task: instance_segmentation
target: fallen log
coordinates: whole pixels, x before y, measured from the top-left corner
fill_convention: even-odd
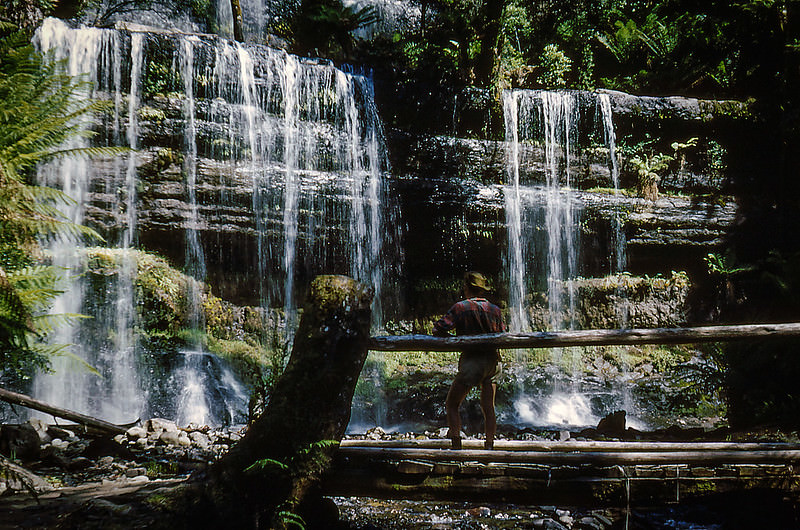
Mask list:
[[[681,344],[726,341],[746,339],[788,337],[800,337],[800,323],[780,323],[778,324],[756,324],[671,328],[654,328],[607,330],[602,329],[554,331],[527,333],[508,333],[462,336],[456,337],[439,337],[420,335],[377,336],[371,338],[370,349],[374,351],[459,351],[472,346],[490,346],[501,349],[546,348],[578,346],[631,345],[646,344]]]
[[[530,452],[665,452],[691,451],[695,452],[710,451],[753,451],[800,450],[800,443],[718,442],[684,442],[630,441],[563,441],[495,440],[495,450],[503,451]],[[365,440],[351,439],[341,441],[340,448],[377,448],[412,449],[451,449],[451,441],[447,439],[405,440]],[[463,449],[483,449],[483,440],[462,440]]]
[[[382,499],[428,500],[463,502],[471,501],[481,506],[494,502],[527,505],[577,505],[599,507],[627,507],[672,504],[690,499],[719,499],[722,494],[731,493],[730,500],[746,498],[758,490],[767,491],[780,497],[788,494],[795,498],[799,477],[795,463],[759,465],[727,463],[719,466],[662,464],[658,465],[578,465],[502,464],[481,464],[474,462],[442,462],[430,463],[405,461],[401,462],[340,459],[326,476],[324,490],[327,495],[368,497]]]
[[[86,427],[96,429],[103,433],[114,434],[124,434],[131,425],[117,425],[106,421],[52,405],[35,399],[25,395],[9,391],[4,389],[0,389],[0,400],[19,405],[52,415],[61,418],[68,420],[73,421]]]
[[[467,450],[412,449],[365,447],[340,447],[336,457],[354,459],[360,458],[395,462],[407,460],[437,462],[475,462],[487,464],[498,463],[565,465],[588,465],[603,466],[665,464],[669,465],[690,464],[714,465],[719,464],[783,464],[800,462],[800,450],[734,451],[728,450],[708,451],[616,452],[579,452]]]
[[[0,476],[6,481],[6,487],[12,491],[20,491],[27,490],[35,495],[44,492],[53,490],[54,488],[47,480],[25,468],[15,463],[2,455],[0,455]]]

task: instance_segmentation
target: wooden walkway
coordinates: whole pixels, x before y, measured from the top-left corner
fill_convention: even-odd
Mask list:
[[[781,490],[791,494],[800,493],[800,445],[781,443],[740,443],[718,442],[690,443],[664,442],[542,442],[498,441],[493,451],[483,450],[480,440],[465,440],[463,451],[449,450],[449,440],[399,441],[343,440],[332,470],[327,474],[324,484],[326,494],[335,495],[428,500],[460,500],[538,504],[577,504],[595,506],[619,506],[671,502],[717,493],[759,489]]]

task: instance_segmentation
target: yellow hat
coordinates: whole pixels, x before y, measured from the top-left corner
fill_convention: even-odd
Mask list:
[[[488,282],[484,275],[479,272],[475,271],[470,271],[464,274],[464,285],[469,288],[473,290],[480,290],[486,292],[491,292]]]

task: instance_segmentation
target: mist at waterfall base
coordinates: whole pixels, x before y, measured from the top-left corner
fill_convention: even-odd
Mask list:
[[[518,364],[508,352],[504,352],[496,397],[496,414],[500,433],[513,436],[515,432],[568,430],[573,432],[596,427],[602,418],[621,409],[627,410],[626,426],[641,431],[664,424],[662,414],[651,400],[651,396],[637,393],[638,378],[624,373],[610,377],[599,374],[587,375],[548,363],[532,368]],[[446,428],[445,401],[448,386],[455,374],[455,365],[451,372],[428,376],[422,372],[407,371],[404,382],[394,378],[388,385],[381,375],[379,353],[371,353],[362,373],[353,402],[351,422],[346,432],[358,435],[378,426],[388,433],[436,432]],[[473,389],[460,409],[465,433],[472,436],[483,432],[482,415],[479,405],[480,395],[478,389]]]

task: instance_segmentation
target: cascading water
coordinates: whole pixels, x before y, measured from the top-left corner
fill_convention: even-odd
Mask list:
[[[609,152],[609,167],[615,196],[620,194],[619,171],[616,149],[616,135],[613,120],[610,98],[607,94],[600,93],[596,97],[603,128],[603,137]],[[618,273],[624,271],[626,266],[626,242],[623,230],[623,221],[619,211],[615,209],[613,213],[612,223],[614,256],[614,272]]]
[[[616,137],[613,120],[610,98],[607,94],[600,93],[597,97],[597,102],[603,127],[603,134],[609,153],[609,167],[615,196],[619,196],[620,192],[619,183],[619,172],[616,148]],[[614,250],[613,272],[618,275],[624,271],[627,265],[626,250],[626,242],[624,232],[624,224],[619,208],[614,208],[611,220],[612,227],[612,246]],[[624,290],[623,284],[619,281],[618,296],[617,319],[621,328],[627,327],[629,316],[629,310],[627,296]]]
[[[115,353],[116,357],[108,376],[113,378],[112,389],[124,389],[122,394],[133,401],[127,414],[137,409],[141,412],[146,397],[142,391],[136,368],[136,337],[134,332],[135,316],[134,281],[137,273],[135,259],[131,251],[135,243],[137,215],[136,187],[137,179],[136,171],[138,140],[138,119],[139,95],[141,80],[144,39],[143,35],[137,34],[131,37],[131,66],[128,117],[127,139],[130,150],[125,175],[123,205],[125,213],[120,240],[121,253],[117,284]],[[121,91],[118,83],[116,93]]]
[[[266,307],[281,305],[290,321],[295,310],[298,277],[322,271],[345,273],[373,286],[376,291],[374,314],[380,316],[380,302],[383,286],[382,272],[387,263],[383,255],[385,238],[382,206],[386,201],[382,173],[388,169],[382,132],[372,101],[371,82],[364,76],[347,74],[328,65],[310,64],[282,52],[237,44],[234,51],[225,48],[230,44],[219,42],[216,49],[215,85],[220,91],[216,97],[230,97],[243,116],[235,122],[236,136],[244,139],[247,148],[233,155],[237,165],[251,174],[259,254],[259,276],[268,283],[261,286],[262,304]],[[262,76],[258,77],[254,70],[256,56]]]
[[[199,237],[198,230],[200,221],[198,212],[197,191],[197,152],[194,87],[194,44],[198,40],[194,37],[189,36],[181,40],[180,59],[184,93],[184,114],[185,118],[184,133],[184,159],[185,191],[189,208],[189,212],[185,229],[186,239],[186,253],[185,260],[187,272],[198,282],[190,282],[189,291],[190,315],[190,326],[197,331],[204,325],[202,320],[200,282],[204,282],[206,273],[204,252]]]
[[[526,272],[525,264],[526,260],[523,251],[522,221],[520,181],[519,132],[519,111],[518,96],[512,92],[505,92],[503,97],[506,134],[506,139],[509,144],[509,162],[507,166],[509,170],[512,187],[505,192],[505,208],[509,241],[508,248],[507,266],[509,281],[509,296],[510,318],[509,329],[513,332],[530,331],[530,323],[525,305],[526,301],[526,288],[525,284]]]
[[[570,192],[571,180],[571,151],[577,135],[577,107],[574,95],[549,92],[540,93],[542,123],[545,141],[546,202],[545,209],[545,222],[548,244],[547,261],[548,265],[547,287],[550,318],[552,327],[574,327],[575,291],[571,281],[577,277],[577,243],[578,235],[573,196]],[[561,317],[566,305],[566,317]]]
[[[504,100],[509,176],[512,184],[505,189],[506,220],[508,228],[507,260],[512,331],[528,331],[530,326],[528,294],[529,285],[534,283],[546,289],[548,301],[548,320],[552,329],[574,326],[574,290],[570,281],[577,276],[578,233],[577,228],[578,210],[575,199],[569,191],[571,183],[570,159],[576,136],[578,109],[574,95],[568,93],[518,90],[504,93]],[[529,149],[521,149],[521,145],[538,140],[543,142],[543,155],[537,167],[541,168],[541,175],[532,175]],[[523,177],[538,184],[523,186]],[[543,232],[544,238],[534,238],[537,228]]]
[[[97,327],[103,329],[97,341],[91,332],[82,334],[79,326],[61,326],[53,338],[56,344],[72,344],[72,351],[85,365],[68,356],[59,356],[53,362],[53,374],[41,374],[34,383],[33,394],[41,400],[80,412],[96,414],[110,421],[122,422],[136,419],[142,411],[143,394],[139,388],[133,355],[134,345],[130,333],[132,317],[131,263],[123,258],[123,267],[108,290],[114,293],[111,313],[106,308],[106,304],[87,298],[86,281],[78,277],[83,265],[83,256],[71,241],[57,240],[49,248],[53,263],[65,271],[65,293],[57,299],[53,313],[84,313],[93,306],[99,309],[96,313]],[[120,70],[110,67],[119,57],[120,42],[116,33],[97,29],[72,30],[56,19],[47,19],[36,35],[37,46],[57,61],[66,61],[66,72],[71,75],[83,75],[93,82],[92,88],[77,96],[89,98],[102,91],[116,94],[114,126],[118,132],[121,80]],[[76,201],[64,214],[74,223],[84,222],[84,206],[93,173],[85,158],[71,158],[48,165],[40,170],[39,178],[42,183],[59,188]],[[121,187],[125,191],[120,209],[124,210],[123,218],[129,223],[135,221],[134,186],[128,182],[134,162],[132,156]],[[134,42],[130,101],[135,101],[141,62]],[[122,229],[122,247],[133,241],[131,228]],[[80,148],[90,146],[85,138],[79,138],[66,148]],[[129,124],[128,137],[129,141],[136,131],[135,119]],[[99,371],[100,377],[90,372],[86,365]],[[90,125],[88,121],[80,125],[86,130]],[[104,398],[113,394],[114,400]],[[103,340],[110,335],[113,340]]]
[[[586,106],[577,93],[517,90],[504,93],[509,182],[505,190],[506,225],[508,230],[507,269],[511,331],[530,331],[532,306],[530,286],[544,291],[547,300],[546,317],[538,319],[551,329],[570,329],[577,325],[575,281],[579,270],[579,234],[580,204],[573,190],[571,161],[578,149],[581,118],[581,105]],[[515,404],[516,417],[523,422],[532,421],[552,425],[597,421],[582,394],[585,384],[568,372],[566,382],[563,375],[551,373],[544,376],[543,385],[550,389],[534,398],[520,389]],[[609,172],[615,194],[619,193],[619,173],[616,157],[616,141],[608,95],[599,94],[593,102],[601,125],[602,139],[609,152]],[[620,213],[615,210],[611,223],[612,252],[609,269],[620,273],[625,268],[625,241]],[[561,365],[569,365],[563,354],[573,352],[554,350],[553,368],[557,373]],[[624,406],[630,410],[629,393],[623,391]],[[621,306],[619,318],[624,322],[625,309]]]
[[[613,272],[618,275],[616,312],[619,325],[623,329],[628,327],[630,311],[628,293],[621,275],[627,265],[626,252],[626,242],[624,232],[624,223],[618,208],[614,208],[611,220],[612,228],[612,244],[614,252]],[[620,192],[619,185],[619,172],[616,149],[616,139],[610,98],[608,94],[599,93],[597,97],[597,102],[603,126],[604,137],[609,153],[609,167],[615,196],[619,196]],[[625,385],[622,392],[622,406],[624,410],[629,411],[633,408],[633,398],[629,388]],[[623,362],[622,369],[626,380],[629,376],[629,367]]]
[[[39,32],[40,47],[70,59],[70,73],[87,73],[93,89],[83,97],[107,96],[114,99],[113,139],[133,148],[126,169],[116,171],[118,184],[106,185],[106,190],[120,190],[118,223],[110,229],[120,232],[118,270],[100,290],[112,300],[98,298],[96,287],[71,277],[75,288],[59,301],[57,311],[95,315],[89,334],[85,324],[70,329],[57,341],[77,344],[75,354],[105,375],[102,379],[54,365],[57,374],[40,377],[36,384],[36,397],[118,423],[156,413],[194,422],[224,422],[242,414],[215,415],[222,408],[208,400],[213,391],[200,345],[176,356],[180,361],[155,361],[166,354],[143,351],[134,334],[136,263],[130,252],[137,244],[138,165],[147,157],[134,151],[140,146],[139,118],[147,96],[141,85],[154,50],[164,56],[162,45],[173,48],[172,90],[182,92],[184,203],[182,209],[186,272],[199,281],[206,279],[204,228],[215,212],[204,209],[203,202],[205,171],[220,169],[219,178],[238,182],[247,174],[252,186],[253,227],[258,248],[258,279],[254,278],[266,313],[279,306],[291,322],[302,282],[319,273],[348,273],[376,290],[376,316],[379,320],[384,268],[394,266],[393,257],[384,255],[391,230],[386,230],[383,217],[386,194],[383,176],[388,168],[381,127],[374,108],[371,79],[260,46],[236,44],[206,36],[73,28],[49,18]],[[42,170],[42,181],[62,188],[79,204],[69,218],[82,223],[88,188],[93,187],[91,165],[80,159]],[[69,270],[81,270],[82,264],[69,243],[53,249],[54,261]],[[190,281],[191,328],[203,328],[200,283]],[[243,391],[216,395],[234,400],[240,409],[247,406]],[[160,381],[148,380],[154,362],[167,365]],[[121,142],[123,101],[127,94],[127,142]],[[108,361],[90,356],[93,351],[109,352]],[[114,339],[90,345],[89,335]],[[103,308],[112,301],[113,315]],[[219,240],[213,251],[223,253]]]

